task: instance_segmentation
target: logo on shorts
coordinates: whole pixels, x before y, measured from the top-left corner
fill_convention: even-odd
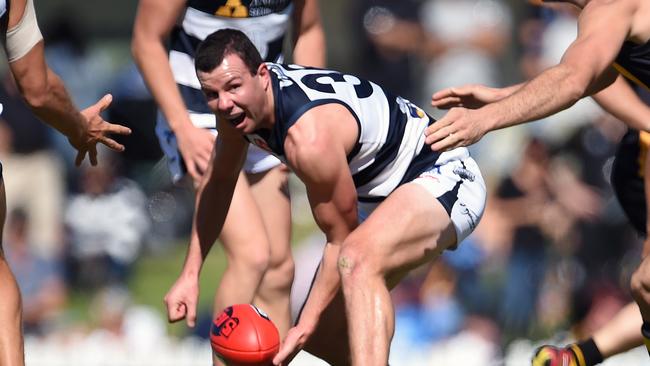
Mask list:
[[[462,203],[459,203],[459,204],[461,208],[461,214],[462,214],[468,217],[470,225],[470,227],[473,231],[476,228],[477,222],[478,217],[467,208],[466,204]]]
[[[453,173],[459,176],[463,179],[465,179],[471,182],[475,181],[475,174],[471,172],[467,169],[462,167],[456,167],[453,169]]]

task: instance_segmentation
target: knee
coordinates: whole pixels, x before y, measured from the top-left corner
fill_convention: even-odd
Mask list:
[[[362,278],[366,278],[370,276],[382,276],[381,263],[381,259],[375,250],[373,250],[372,240],[368,238],[357,238],[352,235],[343,242],[338,259],[337,265],[344,287]]]
[[[631,278],[630,284],[633,297],[637,303],[642,303],[650,305],[650,261],[644,260],[639,267],[634,273]]]
[[[271,264],[265,276],[271,279],[271,282],[278,288],[283,289],[290,290],[293,282],[295,270],[295,264],[292,257],[290,253],[289,253],[280,260],[274,259]]]
[[[238,253],[235,255],[228,258],[228,267],[238,268],[249,273],[255,273],[261,276],[267,271],[270,265],[271,261],[270,251],[267,246],[260,246],[258,249],[249,251],[251,253]]]

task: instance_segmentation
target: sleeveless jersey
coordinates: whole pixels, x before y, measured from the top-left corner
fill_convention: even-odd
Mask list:
[[[198,44],[214,31],[225,28],[237,29],[245,33],[251,40],[265,60],[277,62],[282,60],[282,48],[285,34],[289,24],[293,7],[290,0],[189,0],[181,24],[173,30],[171,35],[169,60],[173,74],[185,103],[190,112],[211,114],[200,88],[199,82],[195,74],[194,61],[195,51]]]
[[[359,202],[379,202],[401,184],[411,181],[428,168],[452,159],[468,157],[470,153],[464,148],[455,149],[441,154],[433,151],[425,143],[424,129],[435,120],[409,101],[386,91],[376,84],[353,76],[334,71],[291,65],[266,63],[270,70],[275,103],[275,124],[272,130],[259,130],[254,134],[247,136],[248,141],[274,154],[285,161],[284,142],[289,128],[308,110],[320,105],[335,103],[346,107],[356,120],[359,130],[355,147],[348,155],[349,168],[357,191]]]
[[[627,41],[623,45],[615,61],[614,66],[621,74],[633,82],[650,90],[650,41],[644,44],[640,45]]]
[[[650,133],[647,132],[630,129],[623,138],[620,143],[615,158],[611,175],[611,181],[618,199],[622,207],[628,218],[638,232],[644,234],[646,233],[646,207],[644,182],[645,168],[645,162],[650,146]]]

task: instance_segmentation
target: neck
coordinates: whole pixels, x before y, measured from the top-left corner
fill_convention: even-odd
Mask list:
[[[265,105],[266,105],[264,112],[265,117],[263,121],[263,126],[268,128],[272,128],[276,122],[275,119],[275,101],[273,89],[272,80],[270,80],[268,87],[266,90],[266,101]]]

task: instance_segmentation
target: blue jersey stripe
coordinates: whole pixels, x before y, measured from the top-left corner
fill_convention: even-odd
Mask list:
[[[353,180],[356,188],[367,184],[380,174],[388,165],[392,164],[399,151],[406,126],[408,120],[407,115],[402,112],[395,103],[390,103],[390,122],[385,143],[377,153],[372,164],[366,167],[361,171],[353,175]],[[395,97],[387,94],[389,100]]]
[[[182,98],[185,103],[188,110],[197,113],[202,113],[213,114],[208,107],[207,102],[204,95],[202,91],[182,84],[177,84]]]

